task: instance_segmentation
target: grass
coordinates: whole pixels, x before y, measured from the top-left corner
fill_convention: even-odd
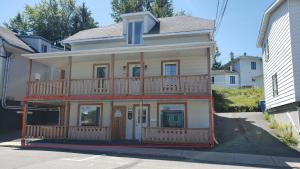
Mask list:
[[[272,115],[271,117],[270,115],[269,122],[270,122],[269,127],[272,129],[278,129],[279,128],[279,124]]]
[[[276,134],[283,143],[289,146],[297,146],[299,142],[298,141],[293,135],[292,126],[290,125],[280,125],[278,126],[278,130],[277,134]]]
[[[270,122],[271,118],[271,116],[268,112],[264,112],[264,119],[269,122]]]
[[[216,111],[222,112],[229,111],[258,111],[258,102],[264,98],[264,96],[263,89],[257,88],[214,88],[213,90],[213,94],[215,98],[215,107]]]

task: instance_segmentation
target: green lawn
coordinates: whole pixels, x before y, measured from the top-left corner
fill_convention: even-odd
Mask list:
[[[257,111],[258,109],[257,105],[258,105],[259,100],[262,100],[264,96],[263,89],[257,88],[242,88],[238,89],[232,88],[233,89],[225,88],[214,88],[213,90],[213,94],[215,98],[215,108],[217,112],[238,111]]]

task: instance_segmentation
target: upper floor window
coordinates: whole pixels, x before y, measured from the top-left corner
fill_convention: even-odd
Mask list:
[[[256,62],[251,62],[251,70],[256,70]]]
[[[42,44],[41,47],[41,52],[43,53],[47,53],[47,45]]]
[[[127,43],[130,44],[142,44],[143,42],[142,36],[143,34],[143,21],[136,21],[132,22],[128,22],[127,35]]]
[[[263,53],[265,57],[265,59],[266,63],[269,59],[269,42],[267,39],[266,42],[264,44],[263,49]]]
[[[272,76],[272,82],[273,96],[274,97],[278,96],[278,86],[277,73],[276,74]]]
[[[235,76],[230,76],[230,84],[235,84]]]
[[[162,62],[163,66],[162,64],[163,68],[162,66],[163,69],[162,72],[163,70],[162,75],[165,76],[174,76],[179,75],[179,60],[177,61],[164,61]]]

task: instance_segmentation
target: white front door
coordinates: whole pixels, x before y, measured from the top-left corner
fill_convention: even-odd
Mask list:
[[[148,116],[149,110],[148,106],[143,106],[143,113],[141,118],[141,115],[140,106],[136,106],[138,107],[135,107],[135,139],[141,141],[142,127],[149,127],[148,126]],[[142,126],[140,125],[142,124]],[[142,120],[142,123],[141,122]]]

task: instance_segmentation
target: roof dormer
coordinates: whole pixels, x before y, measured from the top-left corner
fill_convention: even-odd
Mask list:
[[[143,40],[142,35],[148,33],[159,21],[158,19],[153,16],[154,15],[147,11],[146,12],[130,13],[125,14],[121,15],[121,16],[123,20],[123,36],[124,34],[127,38],[127,43],[130,44],[143,44]]]

